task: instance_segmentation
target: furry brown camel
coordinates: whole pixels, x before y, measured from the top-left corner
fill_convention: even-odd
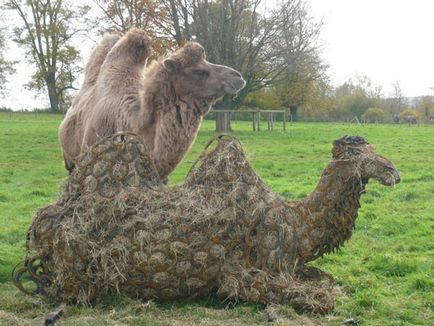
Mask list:
[[[190,42],[167,58],[159,60],[151,65],[144,75],[146,60],[150,54],[150,41],[143,30],[132,29],[113,46],[112,42],[117,36],[106,35],[91,57],[83,90],[58,129],[66,167],[70,172],[74,167],[76,158],[101,138],[120,132],[131,131],[137,134],[149,149],[161,179],[165,179],[176,167],[194,141],[203,117],[210,109],[212,105],[226,94],[235,95],[246,83],[237,71],[225,66],[213,64],[207,61],[203,47],[199,43]],[[107,53],[111,43],[112,47]]]
[[[296,307],[324,313],[333,308],[333,281],[330,275],[305,265],[310,261],[341,246],[351,236],[359,206],[359,199],[369,178],[377,179],[380,183],[390,186],[400,182],[399,174],[390,161],[375,153],[372,147],[359,137],[344,137],[334,142],[332,159],[324,171],[316,190],[305,199],[289,203],[265,185],[251,167],[238,141],[221,139],[214,150],[204,155],[198,165],[189,174],[184,184],[173,188],[162,187],[145,147],[135,138],[125,135],[102,141],[80,158],[58,202],[39,211],[29,231],[30,247],[36,258],[27,257],[28,266],[15,273],[17,281],[23,272],[42,271],[32,278],[39,284],[38,291],[59,301],[76,302],[96,302],[110,292],[119,291],[134,297],[163,300],[192,296],[205,296],[216,293],[222,296],[254,302],[287,302]]]

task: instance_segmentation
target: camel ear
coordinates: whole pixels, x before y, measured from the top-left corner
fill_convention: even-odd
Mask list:
[[[171,58],[168,58],[163,61],[163,66],[170,72],[177,72],[181,70],[181,66],[180,62]]]

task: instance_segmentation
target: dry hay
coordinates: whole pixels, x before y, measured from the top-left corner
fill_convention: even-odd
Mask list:
[[[239,142],[232,138],[220,137],[214,150],[204,151],[196,167],[191,170],[183,185],[171,188],[163,187],[144,145],[131,134],[115,135],[95,145],[79,161],[77,167],[64,185],[58,202],[41,209],[34,218],[28,233],[28,252],[24,267],[15,270],[15,284],[23,290],[20,278],[27,274],[38,286],[37,292],[60,302],[77,303],[96,303],[106,295],[117,291],[136,298],[163,300],[208,295],[216,293],[222,297],[262,303],[286,302],[300,309],[326,313],[333,308],[333,278],[317,269],[298,263],[298,229],[303,227],[303,222],[296,218],[287,203],[265,185],[253,170],[246,158]]]

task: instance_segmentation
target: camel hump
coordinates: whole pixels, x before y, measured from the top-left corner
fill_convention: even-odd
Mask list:
[[[100,71],[101,66],[103,63],[108,53],[119,40],[122,36],[120,34],[106,33],[103,38],[103,39],[93,51],[86,66],[85,72],[85,76],[83,84],[82,89],[87,89],[95,84]],[[76,97],[79,98],[79,96]]]
[[[152,42],[148,35],[147,35],[145,31],[135,28],[133,28],[126,33],[115,45],[109,52],[103,66],[119,65],[121,63],[125,63],[131,64],[140,63],[144,64],[149,56],[151,55],[152,47]]]
[[[139,61],[143,58],[147,58],[151,55],[152,43],[151,39],[148,36],[144,30],[134,28],[130,30],[126,35],[126,49],[130,49],[134,53],[134,57]]]
[[[221,135],[209,141],[200,157],[188,173],[185,183],[187,187],[203,186],[214,187],[219,187],[221,184],[234,185],[240,182],[250,184],[263,184],[263,183],[253,169],[244,152],[242,145],[238,139],[228,135]],[[215,148],[209,151],[207,149],[217,140]]]
[[[108,198],[113,197],[123,190],[139,189],[141,190],[150,189],[158,189],[161,184],[159,176],[147,149],[145,145],[137,139],[135,135],[131,133],[118,133],[110,137],[105,138],[92,146],[77,159],[76,167],[68,179],[66,187],[67,196],[91,193],[97,193],[103,197]]]
[[[368,144],[368,143],[363,137],[355,135],[347,135],[343,137],[334,141],[334,144],[356,144],[361,145]]]

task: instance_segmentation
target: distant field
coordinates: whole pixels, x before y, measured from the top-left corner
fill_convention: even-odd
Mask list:
[[[361,325],[434,325],[434,126],[369,125],[310,123],[289,124],[287,132],[280,131],[252,133],[250,122],[237,122],[233,124],[235,136],[241,140],[257,172],[273,190],[290,200],[304,197],[314,189],[320,174],[329,159],[332,141],[346,134],[362,135],[382,154],[391,160],[402,173],[402,182],[394,188],[383,187],[373,180],[367,187],[367,194],[363,196],[354,236],[340,252],[315,261],[315,265],[333,274],[340,290],[334,313],[328,316],[298,315],[290,308],[283,306],[279,308],[282,324],[299,325],[341,325],[344,320],[350,317],[361,321]],[[0,113],[0,325],[21,325],[30,323],[55,307],[52,303],[22,295],[9,282],[12,267],[23,258],[26,231],[36,210],[56,199],[60,183],[66,178],[57,138],[57,128],[63,116],[43,114],[18,114]],[[214,298],[191,301],[178,301],[164,304],[136,302],[121,296],[114,296],[94,309],[79,307],[70,308],[63,325],[174,325],[267,324],[262,305],[223,303]],[[193,149],[169,179],[172,184],[181,182],[206,143],[213,135],[214,125],[213,121],[205,121]]]

